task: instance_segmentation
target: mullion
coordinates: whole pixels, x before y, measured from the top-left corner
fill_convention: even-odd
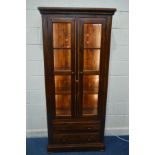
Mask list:
[[[98,70],[83,70],[83,75],[100,75],[100,71]]]
[[[53,48],[53,50],[60,50],[58,49],[62,50],[60,49],[64,50],[66,50],[64,49],[68,50],[66,49],[71,50],[71,48]]]
[[[60,70],[55,70],[54,73],[54,75],[71,75],[72,71],[71,73],[71,70],[64,71]]]
[[[101,50],[101,48],[83,48],[85,50],[86,49],[90,50],[88,49],[93,50]]]

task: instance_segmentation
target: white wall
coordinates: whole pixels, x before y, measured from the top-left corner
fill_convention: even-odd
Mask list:
[[[128,118],[129,111],[128,110],[129,99],[128,82],[128,69],[128,59],[129,61],[128,52],[128,23],[129,19],[128,4],[128,0],[66,0],[27,0],[27,23],[26,27],[27,31],[27,78],[27,115],[27,137],[40,136],[47,136],[46,114],[45,97],[44,79],[43,54],[42,37],[41,18],[39,11],[37,9],[38,6],[46,6],[69,7],[112,7],[117,8],[117,11],[113,18],[112,35],[111,46],[110,69],[109,79],[108,98],[107,106],[106,129],[106,135],[116,134],[119,135],[123,135],[128,134],[129,121]]]

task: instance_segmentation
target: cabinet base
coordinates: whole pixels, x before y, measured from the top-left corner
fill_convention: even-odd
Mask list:
[[[97,150],[100,151],[100,150],[104,151],[105,147],[103,143],[87,143],[83,144],[50,144],[48,145],[48,149],[47,149],[49,153],[51,152],[55,152],[70,151],[93,151]]]

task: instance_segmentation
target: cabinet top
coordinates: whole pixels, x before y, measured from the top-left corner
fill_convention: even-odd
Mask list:
[[[70,14],[74,13],[81,14],[98,14],[105,15],[103,14],[113,15],[115,13],[116,9],[114,8],[77,8],[73,7],[67,8],[69,7],[65,8],[67,7],[38,7],[38,11],[39,10],[41,14]]]

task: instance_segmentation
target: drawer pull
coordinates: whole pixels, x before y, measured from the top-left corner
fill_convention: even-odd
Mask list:
[[[86,129],[90,130],[93,129],[89,127]]]

